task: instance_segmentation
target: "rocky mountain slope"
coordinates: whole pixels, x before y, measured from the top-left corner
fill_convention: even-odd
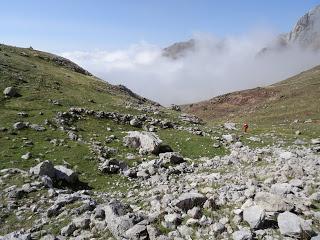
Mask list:
[[[227,122],[223,124],[206,124],[197,117],[182,112],[178,106],[166,109],[133,93],[123,86],[113,86],[96,78],[70,61],[44,52],[0,45],[0,88],[3,92],[0,99],[0,239],[9,239],[223,239],[318,239],[320,229],[320,184],[319,180],[320,160],[319,154],[320,146],[319,131],[304,127],[299,121],[289,127],[276,123],[266,130],[261,127],[253,129],[250,124],[249,132],[244,134],[236,122]],[[317,68],[293,79],[279,83],[275,88],[287,89],[297,81],[311,94],[318,87]],[[317,99],[306,98],[310,105],[317,104]],[[266,91],[263,95],[270,97],[279,93]],[[290,97],[298,97],[299,91],[294,91]],[[300,98],[302,106],[308,107],[306,103]],[[253,90],[253,94],[260,95],[259,90]],[[304,119],[299,111],[299,119]],[[284,99],[289,99],[289,95],[285,95]],[[264,101],[262,96],[257,101]]]
[[[270,52],[289,49],[293,47],[298,47],[303,49],[317,51],[320,47],[320,4],[312,9],[300,18],[289,33],[283,34],[281,35],[266,47],[260,51],[258,55],[261,56]]]

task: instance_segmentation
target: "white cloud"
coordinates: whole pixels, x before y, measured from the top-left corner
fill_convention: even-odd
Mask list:
[[[200,34],[193,36],[196,40],[196,51],[189,54],[185,57],[177,60],[172,60],[161,56],[161,47],[144,43],[133,45],[127,49],[114,51],[71,52],[61,54],[74,61],[98,76],[113,84],[124,84],[134,91],[143,96],[167,105],[171,103],[182,104],[208,99],[220,94],[232,91],[267,85],[284,79],[320,63],[320,55],[294,47],[289,51],[278,51],[258,59],[257,52],[267,45],[275,35],[270,33],[251,33],[241,36],[218,39],[213,36]]]

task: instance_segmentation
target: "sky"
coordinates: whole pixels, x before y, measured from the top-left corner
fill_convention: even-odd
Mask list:
[[[263,58],[257,58],[257,53],[276,39],[279,34],[289,32],[300,17],[320,3],[320,0],[268,0],[263,1],[251,0],[124,0],[76,0],[40,0],[5,0],[1,2],[0,26],[1,32],[0,39],[1,43],[23,47],[29,47],[58,54],[70,59],[99,77],[113,84],[122,84],[141,95],[165,105],[190,103],[208,99],[228,92],[272,84],[320,64],[320,54],[295,48],[284,51],[276,51]],[[190,39],[196,39],[196,50],[183,58],[173,61],[162,56],[162,49],[173,43]]]
[[[30,0],[26,1],[20,0],[2,0],[1,5],[0,23],[1,33],[0,42],[21,46],[32,46],[38,49],[54,52],[101,49],[107,50],[124,48],[134,43],[145,42],[165,46],[177,41],[190,38],[196,32],[212,33],[220,37],[238,34],[264,26],[279,32],[287,32],[299,17],[320,2],[315,0],[267,0],[263,1],[251,0],[140,0],[79,0],[75,1],[67,0]]]

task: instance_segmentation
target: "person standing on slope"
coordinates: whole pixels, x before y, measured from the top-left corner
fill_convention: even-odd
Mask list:
[[[244,123],[243,127],[245,134],[247,132],[248,128],[249,127],[247,123]]]

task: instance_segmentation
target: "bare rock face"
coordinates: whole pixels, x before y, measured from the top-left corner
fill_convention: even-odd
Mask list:
[[[300,18],[294,27],[292,31],[287,34],[287,39],[288,43],[295,43],[301,46],[302,47],[306,47],[315,49],[319,49],[320,47],[320,5],[314,8]]]
[[[320,5],[319,5],[312,9],[299,19],[293,28],[289,33],[281,34],[272,42],[266,47],[261,50],[256,56],[262,56],[267,53],[287,49],[293,46],[299,47],[304,49],[319,50],[320,48]]]

